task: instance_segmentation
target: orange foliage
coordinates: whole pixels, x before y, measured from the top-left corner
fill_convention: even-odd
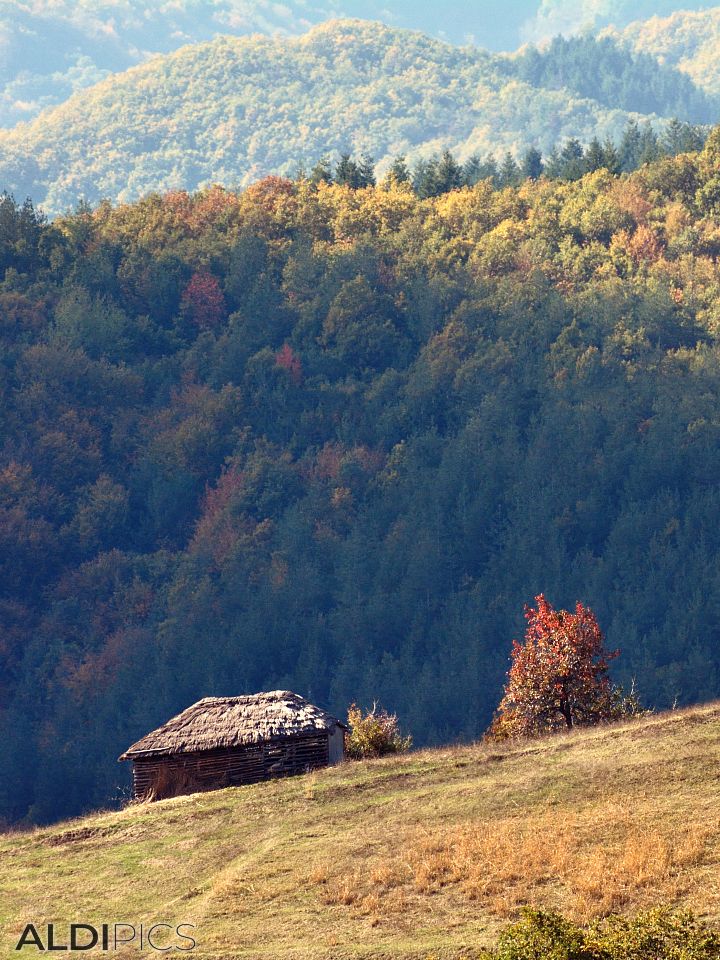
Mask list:
[[[637,224],[646,224],[647,215],[652,208],[652,204],[648,198],[644,188],[637,178],[632,178],[615,180],[609,194],[619,209],[631,215]]]
[[[226,309],[225,300],[218,280],[207,271],[201,270],[194,273],[182,294],[181,309],[197,326],[203,329],[210,329],[218,327],[226,315]]]
[[[302,365],[300,359],[294,352],[289,344],[285,343],[275,357],[276,366],[286,371],[290,377],[293,383],[298,384],[302,381]]]
[[[537,608],[526,607],[525,616],[528,624],[524,643],[513,641],[512,660],[505,691],[489,733],[490,737],[527,736],[566,727],[597,722],[612,717],[615,700],[607,670],[609,661],[618,654],[605,652],[603,635],[592,611],[578,601],[574,613],[564,610],[556,610],[541,593],[536,599]]]
[[[267,238],[279,238],[284,236],[288,228],[297,219],[298,211],[297,184],[290,180],[279,176],[268,176],[248,187],[240,197],[240,214],[244,225],[251,227]]]
[[[661,246],[653,231],[644,225],[640,225],[630,239],[628,245],[628,250],[636,263],[644,262],[653,262],[660,258],[661,250]]]
[[[219,567],[236,544],[240,533],[246,533],[249,525],[243,518],[236,518],[228,508],[234,497],[241,493],[245,480],[243,472],[233,468],[223,471],[215,486],[206,488],[201,515],[196,524],[190,547],[192,553],[208,553]]]

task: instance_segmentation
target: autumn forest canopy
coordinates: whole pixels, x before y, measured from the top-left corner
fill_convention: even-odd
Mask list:
[[[238,193],[222,189],[154,194],[134,205],[99,204],[47,223],[29,201],[0,200],[0,766],[0,814],[5,822],[40,822],[114,801],[127,773],[114,760],[129,743],[200,697],[288,687],[343,716],[348,704],[389,707],[418,745],[477,737],[488,725],[502,692],[512,639],[523,635],[523,606],[542,591],[557,608],[589,604],[617,658],[610,666],[614,682],[636,681],[645,704],[662,708],[720,696],[720,266],[720,130],[697,152],[661,157],[629,174],[598,168],[577,178],[527,177],[504,187],[488,179],[423,198],[404,179],[386,178],[373,187],[269,176]]]

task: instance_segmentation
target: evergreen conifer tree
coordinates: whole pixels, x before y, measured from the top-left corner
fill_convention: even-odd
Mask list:
[[[593,172],[606,166],[606,157],[604,148],[596,135],[590,142],[585,152],[585,168],[586,172]]]
[[[618,152],[621,168],[624,172],[628,172],[637,169],[640,163],[640,158],[642,150],[642,137],[640,129],[636,121],[629,120],[622,137]]]
[[[375,162],[373,157],[367,153],[363,153],[356,167],[357,171],[358,187],[370,187],[376,185],[375,168]]]
[[[562,149],[560,156],[561,170],[560,175],[562,179],[574,181],[579,179],[585,174],[585,161],[584,152],[581,142],[576,138],[570,138]]]
[[[521,171],[523,178],[527,179],[536,180],[542,175],[544,168],[541,152],[535,147],[529,147],[522,158]]]
[[[603,143],[603,150],[604,156],[603,167],[609,171],[612,175],[618,175],[621,171],[621,166],[617,148],[611,139],[608,136]]]
[[[323,155],[317,162],[313,168],[310,175],[310,181],[315,185],[322,181],[329,183],[333,183],[332,171],[329,158]]]
[[[436,189],[438,193],[444,193],[460,187],[462,183],[462,169],[449,150],[445,150],[437,166],[436,179]]]
[[[386,183],[398,184],[411,182],[411,174],[406,162],[406,158],[404,153],[395,157],[385,177]]]
[[[351,157],[350,152],[342,152],[335,169],[334,179],[337,184],[358,188],[360,179],[358,167],[355,161]]]
[[[465,162],[462,167],[462,183],[467,186],[473,186],[481,179],[482,163],[480,157],[476,154],[472,154]]]
[[[435,196],[440,192],[438,189],[438,178],[437,173],[438,161],[435,157],[428,160],[419,160],[414,167],[412,180],[415,192],[422,199],[424,199]]]
[[[517,185],[521,178],[521,173],[519,168],[511,153],[508,151],[505,156],[501,165],[498,175],[499,185],[502,187],[508,187]]]

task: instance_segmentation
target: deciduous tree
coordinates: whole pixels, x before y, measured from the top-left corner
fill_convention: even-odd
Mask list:
[[[488,734],[494,738],[536,735],[565,727],[569,729],[616,718],[622,711],[622,693],[612,685],[608,672],[608,664],[618,653],[604,650],[604,638],[596,618],[591,610],[578,601],[574,612],[556,609],[541,594],[535,598],[537,607],[526,607],[525,614],[527,625],[524,643],[513,641],[512,660],[504,695]]]

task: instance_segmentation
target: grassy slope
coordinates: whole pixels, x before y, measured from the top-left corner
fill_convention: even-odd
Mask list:
[[[507,749],[473,746],[418,752],[402,758],[343,766],[292,779],[137,806],[31,832],[4,836],[0,841],[0,956],[10,956],[24,922],[172,921],[197,923],[198,947],[191,956],[221,958],[467,957],[463,949],[486,943],[523,901],[557,907],[582,920],[613,910],[633,911],[658,902],[689,906],[715,923],[720,915],[720,703],[707,706]]]

